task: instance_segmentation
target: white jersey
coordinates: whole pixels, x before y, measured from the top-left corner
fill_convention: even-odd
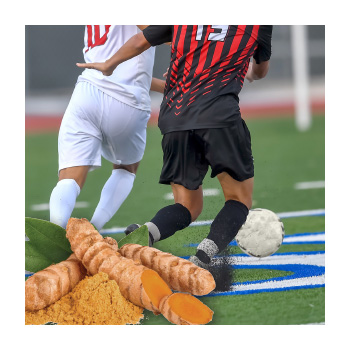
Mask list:
[[[116,68],[111,76],[105,76],[99,71],[92,69],[85,69],[82,74],[78,77],[78,82],[82,81],[86,81],[92,84],[110,96],[126,104],[139,109],[151,111],[151,102],[149,93],[151,84],[155,52],[155,48],[152,47],[141,54],[121,64]],[[86,63],[99,62],[103,62],[110,58],[129,39],[140,31],[136,25],[87,25],[85,28],[85,46],[83,51],[84,57]]]

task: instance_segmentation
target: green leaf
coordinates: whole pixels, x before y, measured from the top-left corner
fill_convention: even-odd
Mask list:
[[[118,247],[120,248],[124,245],[129,243],[142,245],[144,246],[148,246],[149,244],[149,236],[148,229],[146,225],[144,225],[132,232],[130,234],[123,238],[118,242]]]
[[[44,269],[54,263],[54,262],[43,255],[36,249],[30,241],[26,241],[25,244],[25,270],[29,271],[34,273]]]
[[[37,255],[33,255],[32,259],[34,259],[33,266],[40,265],[40,259],[44,258],[52,263],[58,263],[67,258],[72,253],[68,239],[66,237],[66,232],[63,228],[48,221],[26,217],[25,220],[25,233],[30,241],[30,247],[35,249]]]

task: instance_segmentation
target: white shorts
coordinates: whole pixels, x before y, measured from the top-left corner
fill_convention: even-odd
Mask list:
[[[93,85],[86,82],[79,82],[76,86],[62,121],[59,133],[58,141],[59,161],[59,170],[66,168],[78,166],[91,166],[91,170],[101,166],[101,155],[110,162],[117,165],[121,164],[126,165],[135,163],[141,160],[144,153],[146,142],[146,127],[150,116],[150,112],[134,108],[119,101],[104,93]]]

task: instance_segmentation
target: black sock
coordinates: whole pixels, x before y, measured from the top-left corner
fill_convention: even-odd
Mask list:
[[[228,245],[235,237],[241,227],[245,222],[249,211],[247,207],[242,203],[238,201],[232,200],[228,200],[223,207],[214,220],[211,226],[210,232],[207,238],[215,242],[220,252],[225,249]]]
[[[158,211],[154,218],[150,222],[156,226],[153,231],[159,231],[157,232],[152,232],[152,225],[148,225],[150,233],[152,239],[156,241],[163,240],[171,236],[176,232],[185,228],[190,225],[191,221],[191,214],[187,208],[177,202],[176,204],[165,207]]]
[[[249,212],[248,208],[241,202],[233,200],[227,200],[225,204],[212,223],[209,234],[206,239],[202,241],[198,248],[196,256],[203,262],[208,263],[213,256],[213,255],[223,251],[234,238],[245,221]]]

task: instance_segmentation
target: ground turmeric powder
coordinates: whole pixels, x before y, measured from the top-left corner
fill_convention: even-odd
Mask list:
[[[107,274],[103,273],[99,273],[81,281],[72,291],[53,304],[39,311],[29,312],[25,312],[25,324],[37,325],[52,322],[61,325],[114,325],[137,324],[143,317],[143,309],[126,300],[121,294],[118,286],[116,282],[108,278]]]

